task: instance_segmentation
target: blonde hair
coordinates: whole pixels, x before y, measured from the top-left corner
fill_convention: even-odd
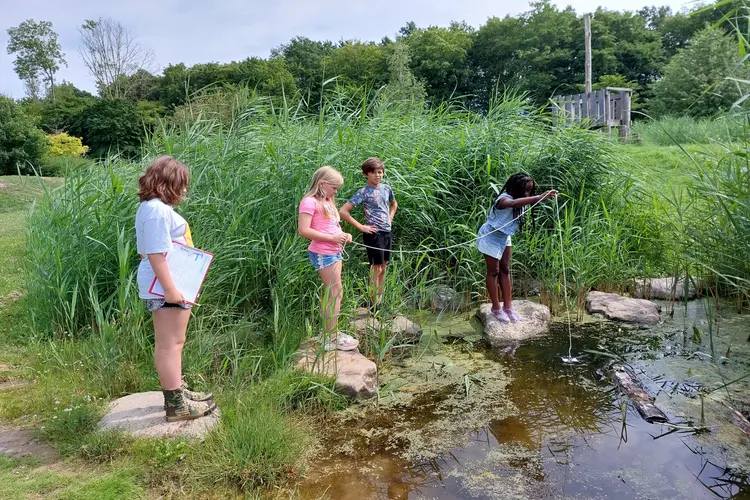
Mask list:
[[[326,198],[325,193],[321,187],[321,183],[325,183],[333,187],[340,188],[344,182],[343,176],[337,170],[330,166],[322,166],[313,175],[310,187],[303,197],[314,197],[320,203],[326,218],[331,219],[339,220],[339,215],[336,209],[335,197],[330,199],[334,209],[332,214],[326,205],[321,203]]]

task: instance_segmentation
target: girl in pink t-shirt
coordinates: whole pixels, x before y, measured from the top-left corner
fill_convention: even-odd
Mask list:
[[[335,194],[343,184],[343,178],[339,172],[329,165],[320,168],[314,173],[310,187],[299,204],[298,234],[311,241],[308,250],[308,257],[323,281],[324,293],[321,304],[321,310],[325,323],[323,342],[325,350],[355,350],[359,342],[351,336],[336,331],[343,292],[341,280],[342,262],[342,245],[352,241],[351,234],[343,232],[339,223],[339,214],[335,202]]]

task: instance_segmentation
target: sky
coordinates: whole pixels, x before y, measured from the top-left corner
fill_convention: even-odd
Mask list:
[[[79,88],[95,93],[95,85],[78,52],[80,26],[87,19],[109,17],[123,24],[136,38],[141,45],[152,50],[155,56],[153,70],[158,74],[170,64],[182,62],[189,66],[197,63],[239,61],[249,57],[268,57],[271,50],[297,36],[305,36],[314,40],[342,40],[380,41],[385,35],[394,38],[399,29],[409,21],[414,21],[418,27],[447,26],[452,21],[464,21],[478,29],[488,18],[515,15],[531,9],[526,1],[490,0],[382,0],[375,1],[345,0],[129,0],[122,2],[104,2],[100,0],[72,0],[66,3],[55,0],[0,0],[0,94],[20,98],[24,96],[23,84],[13,71],[13,56],[7,54],[7,30],[30,18],[51,21],[56,32],[67,62],[57,74],[57,80],[71,82]],[[594,12],[598,5],[611,10],[622,10],[626,2],[619,0],[552,0],[559,7],[571,6],[579,13]],[[644,6],[667,5],[675,12],[695,4],[687,0],[627,0],[627,10],[637,10]]]

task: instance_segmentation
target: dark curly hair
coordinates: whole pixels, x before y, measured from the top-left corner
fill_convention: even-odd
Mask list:
[[[514,199],[521,198],[526,196],[526,186],[530,181],[532,184],[532,188],[529,193],[529,197],[535,195],[536,187],[536,183],[530,175],[522,172],[518,172],[510,176],[502,188],[501,193],[506,192]],[[513,207],[513,217],[515,218],[520,216],[523,212],[523,207]],[[522,217],[519,221],[520,224],[519,229],[523,227],[524,223],[524,219]]]

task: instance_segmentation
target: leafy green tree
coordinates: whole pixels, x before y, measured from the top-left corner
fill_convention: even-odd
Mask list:
[[[474,29],[464,23],[452,22],[449,28],[431,27],[412,31],[404,40],[408,44],[411,57],[411,68],[415,76],[424,83],[429,98],[436,103],[448,100],[453,96],[465,94],[469,89],[469,84],[472,71],[470,67],[468,54],[474,42]]]
[[[662,78],[653,86],[653,97],[649,102],[650,113],[656,116],[685,114],[696,117],[715,115],[730,108],[741,96],[741,91],[736,82],[726,79],[730,77],[747,78],[748,70],[745,65],[736,66],[740,58],[736,43],[720,29],[706,28],[696,34],[688,47],[679,50],[664,69]]]
[[[603,75],[620,74],[627,80],[636,82],[644,88],[657,78],[665,60],[659,33],[648,28],[646,19],[639,14],[605,10],[600,7],[594,14],[592,22],[592,77],[595,82]]]
[[[394,43],[392,53],[388,59],[389,81],[384,93],[383,103],[389,107],[393,107],[404,112],[424,110],[426,97],[424,85],[416,79],[410,69],[410,59],[409,48],[404,41]]]
[[[67,65],[58,41],[58,35],[52,28],[52,23],[48,21],[37,22],[32,19],[28,19],[17,26],[8,29],[9,41],[7,48],[8,54],[16,54],[14,69],[19,78],[24,81],[30,97],[35,100],[39,100],[38,83],[40,73],[46,82],[48,90],[54,101],[54,78],[61,64]]]
[[[128,156],[134,156],[138,154],[141,142],[144,135],[144,127],[137,109],[133,103],[123,100],[99,99],[92,105],[84,109],[73,121],[70,132],[74,135],[82,138],[84,143],[89,146],[91,155],[99,157],[105,156],[111,152],[118,152]]]
[[[314,41],[304,37],[296,37],[288,43],[276,48],[271,51],[272,57],[283,57],[289,70],[296,80],[296,87],[302,94],[309,107],[316,107],[320,101],[323,83],[333,75],[325,67],[326,56],[330,55],[334,48],[330,41]]]
[[[388,82],[388,70],[386,54],[382,46],[372,42],[365,43],[358,41],[346,41],[334,49],[324,58],[323,63],[329,75],[339,77],[339,83],[352,87],[361,87],[366,86],[379,88]]]
[[[533,98],[542,103],[555,94],[575,92],[576,85],[584,81],[583,32],[583,22],[570,7],[560,11],[548,1],[532,3],[532,10],[516,17],[492,18],[479,29],[471,55],[472,65],[476,75],[475,93],[485,107],[494,90],[514,87],[526,92]]]
[[[56,85],[54,92],[56,96],[55,101],[48,97],[41,102],[41,113],[39,125],[45,132],[53,134],[65,131],[70,131],[73,124],[74,119],[78,116],[88,107],[92,105],[96,102],[96,98],[88,92],[76,88],[73,84],[66,82],[60,85]]]
[[[32,119],[23,112],[23,108],[9,98],[0,95],[0,175],[15,174],[19,171],[24,174],[33,174],[32,164],[38,169],[40,161],[47,149],[47,139],[43,132],[36,127]]]

